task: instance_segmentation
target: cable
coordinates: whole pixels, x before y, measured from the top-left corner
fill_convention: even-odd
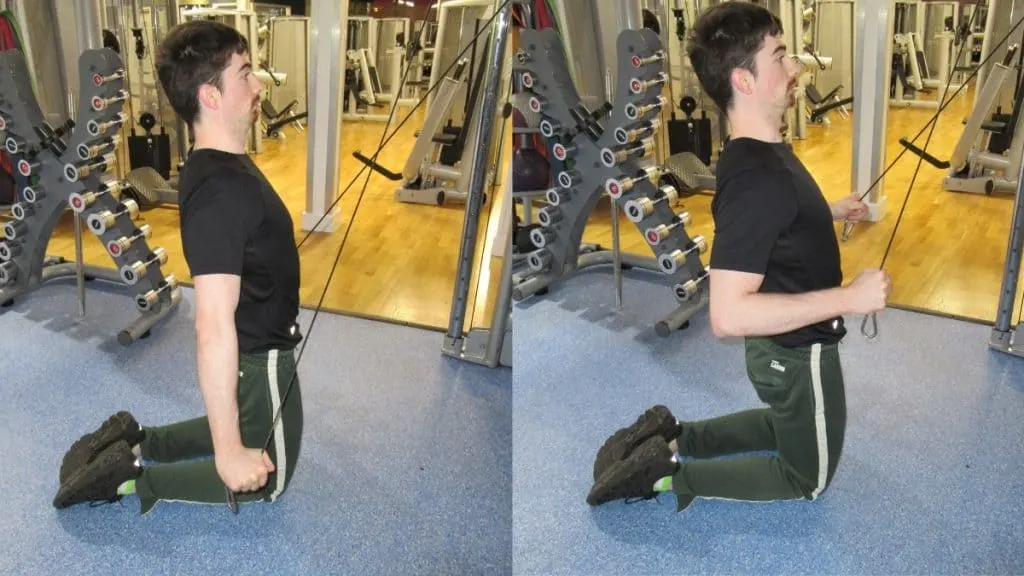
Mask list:
[[[497,14],[507,6],[511,0],[504,0],[500,7],[496,8],[493,14],[467,44],[455,57],[447,69],[439,75],[440,80],[428,89],[422,98],[412,108],[407,115],[387,138],[382,140],[380,146],[373,156],[374,162],[379,153],[391,140],[412,116],[415,111],[426,101],[426,96],[442,85],[443,79],[458,63],[461,58],[481,35],[485,30],[489,30],[491,25]],[[316,230],[320,224],[331,212],[357,180],[369,166],[364,164],[345,188],[325,211],[318,221],[314,224],[296,247],[300,248]],[[421,41],[427,26],[423,26],[420,33]],[[403,78],[403,83],[409,72],[408,66]],[[385,126],[384,134],[387,132],[387,126]],[[392,114],[396,108],[392,108]]]
[[[908,188],[893,230],[888,242],[879,268],[883,269],[894,242],[901,221],[907,206],[922,163],[940,114],[988,61],[1024,20],[1023,17],[996,46],[991,50],[989,54],[968,77],[954,94],[941,104],[932,119],[914,138],[912,143],[930,126],[929,133]],[[861,324],[861,333],[870,340],[878,337],[877,314],[873,312],[864,317]],[[862,200],[867,194],[895,164],[909,148],[906,148],[860,198]],[[947,95],[952,79],[952,74],[948,74],[946,86],[942,93]],[[954,62],[959,62],[963,50],[967,43],[963,42]],[[977,15],[977,11],[972,14],[968,26],[972,26]],[[845,229],[849,224],[849,219],[844,226],[844,236],[846,236]],[[869,333],[868,326],[869,320],[872,324],[872,328]]]
[[[1024,18],[1021,18],[1003,38],[1000,42],[995,45],[988,56],[971,72],[961,85],[945,103],[941,105],[932,118],[914,137],[910,142],[911,144],[915,143],[922,133],[935,123],[943,110],[952,102],[953,98],[969,84],[970,80],[974,78],[980,70],[995,54],[995,50],[1004,44],[1018,27],[1024,22]],[[896,158],[868,188],[859,198],[863,200],[870,192],[884,177],[888,172],[902,157],[909,149],[905,148]],[[848,229],[852,229],[854,222],[847,220],[844,226],[844,240],[849,234]]]
[[[323,304],[331,282],[337,270],[340,258],[362,201],[365,195],[371,174],[367,174],[363,187],[358,196],[357,200],[337,251],[334,262],[320,298],[304,337],[295,360],[290,380],[285,392],[282,396],[275,416],[269,428],[267,436],[262,448],[263,452],[266,452],[274,435],[274,431],[280,418],[288,397],[296,381],[299,366],[311,333]],[[385,136],[397,105],[392,107],[379,144],[372,158],[374,162],[386,143]],[[225,486],[228,507],[234,514],[238,513],[237,497],[231,489]],[[477,36],[484,30],[489,30],[492,22],[503,10],[511,0],[505,0],[500,7],[495,10],[494,14],[481,29]],[[407,67],[395,94],[396,101],[403,89],[411,67]],[[421,41],[426,29],[425,24],[421,29]],[[461,53],[455,58],[456,62],[461,57]],[[340,194],[335,203],[340,199]],[[397,133],[397,129],[391,136]],[[315,224],[313,230],[317,229]],[[330,209],[325,212],[330,213]]]

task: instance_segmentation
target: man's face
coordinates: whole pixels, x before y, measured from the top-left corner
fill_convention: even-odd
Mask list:
[[[246,57],[233,53],[230,63],[222,73],[221,79],[223,88],[221,95],[221,113],[225,121],[239,129],[248,128],[259,116],[262,85],[256,76],[252,74],[251,67]]]
[[[798,78],[801,66],[788,55],[787,48],[778,37],[766,36],[762,47],[755,57],[757,74],[754,80],[754,89],[752,94],[755,101],[781,113],[796,103],[796,91],[798,87]]]

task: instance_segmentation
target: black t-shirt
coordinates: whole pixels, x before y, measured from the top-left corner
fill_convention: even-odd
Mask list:
[[[180,228],[185,257],[193,277],[205,274],[228,274],[241,276],[240,295],[235,317],[240,352],[259,352],[271,349],[293,349],[301,339],[297,323],[299,300],[300,266],[291,217],[280,197],[249,157],[211,149],[198,149],[190,155],[179,175]]]
[[[712,203],[715,232],[710,264],[711,268],[762,274],[764,278],[759,293],[801,293],[837,287],[842,284],[841,259],[830,207],[813,178],[787,144],[766,142],[748,138],[730,140],[721,154],[716,169],[716,193]],[[798,347],[818,343],[828,344],[840,341],[846,334],[843,317],[836,318],[770,338],[785,347]]]

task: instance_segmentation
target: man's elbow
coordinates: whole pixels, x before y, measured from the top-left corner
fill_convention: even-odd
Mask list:
[[[715,337],[722,339],[743,336],[740,330],[736,320],[736,316],[728,306],[716,306],[712,305],[710,308],[710,323],[712,331]]]

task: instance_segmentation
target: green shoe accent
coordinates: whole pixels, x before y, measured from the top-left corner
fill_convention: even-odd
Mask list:
[[[673,481],[672,476],[666,476],[657,481],[654,485],[654,490],[657,492],[667,492],[672,491]]]
[[[120,485],[117,490],[117,494],[122,495],[128,495],[136,493],[136,481],[133,479],[125,482]]]

